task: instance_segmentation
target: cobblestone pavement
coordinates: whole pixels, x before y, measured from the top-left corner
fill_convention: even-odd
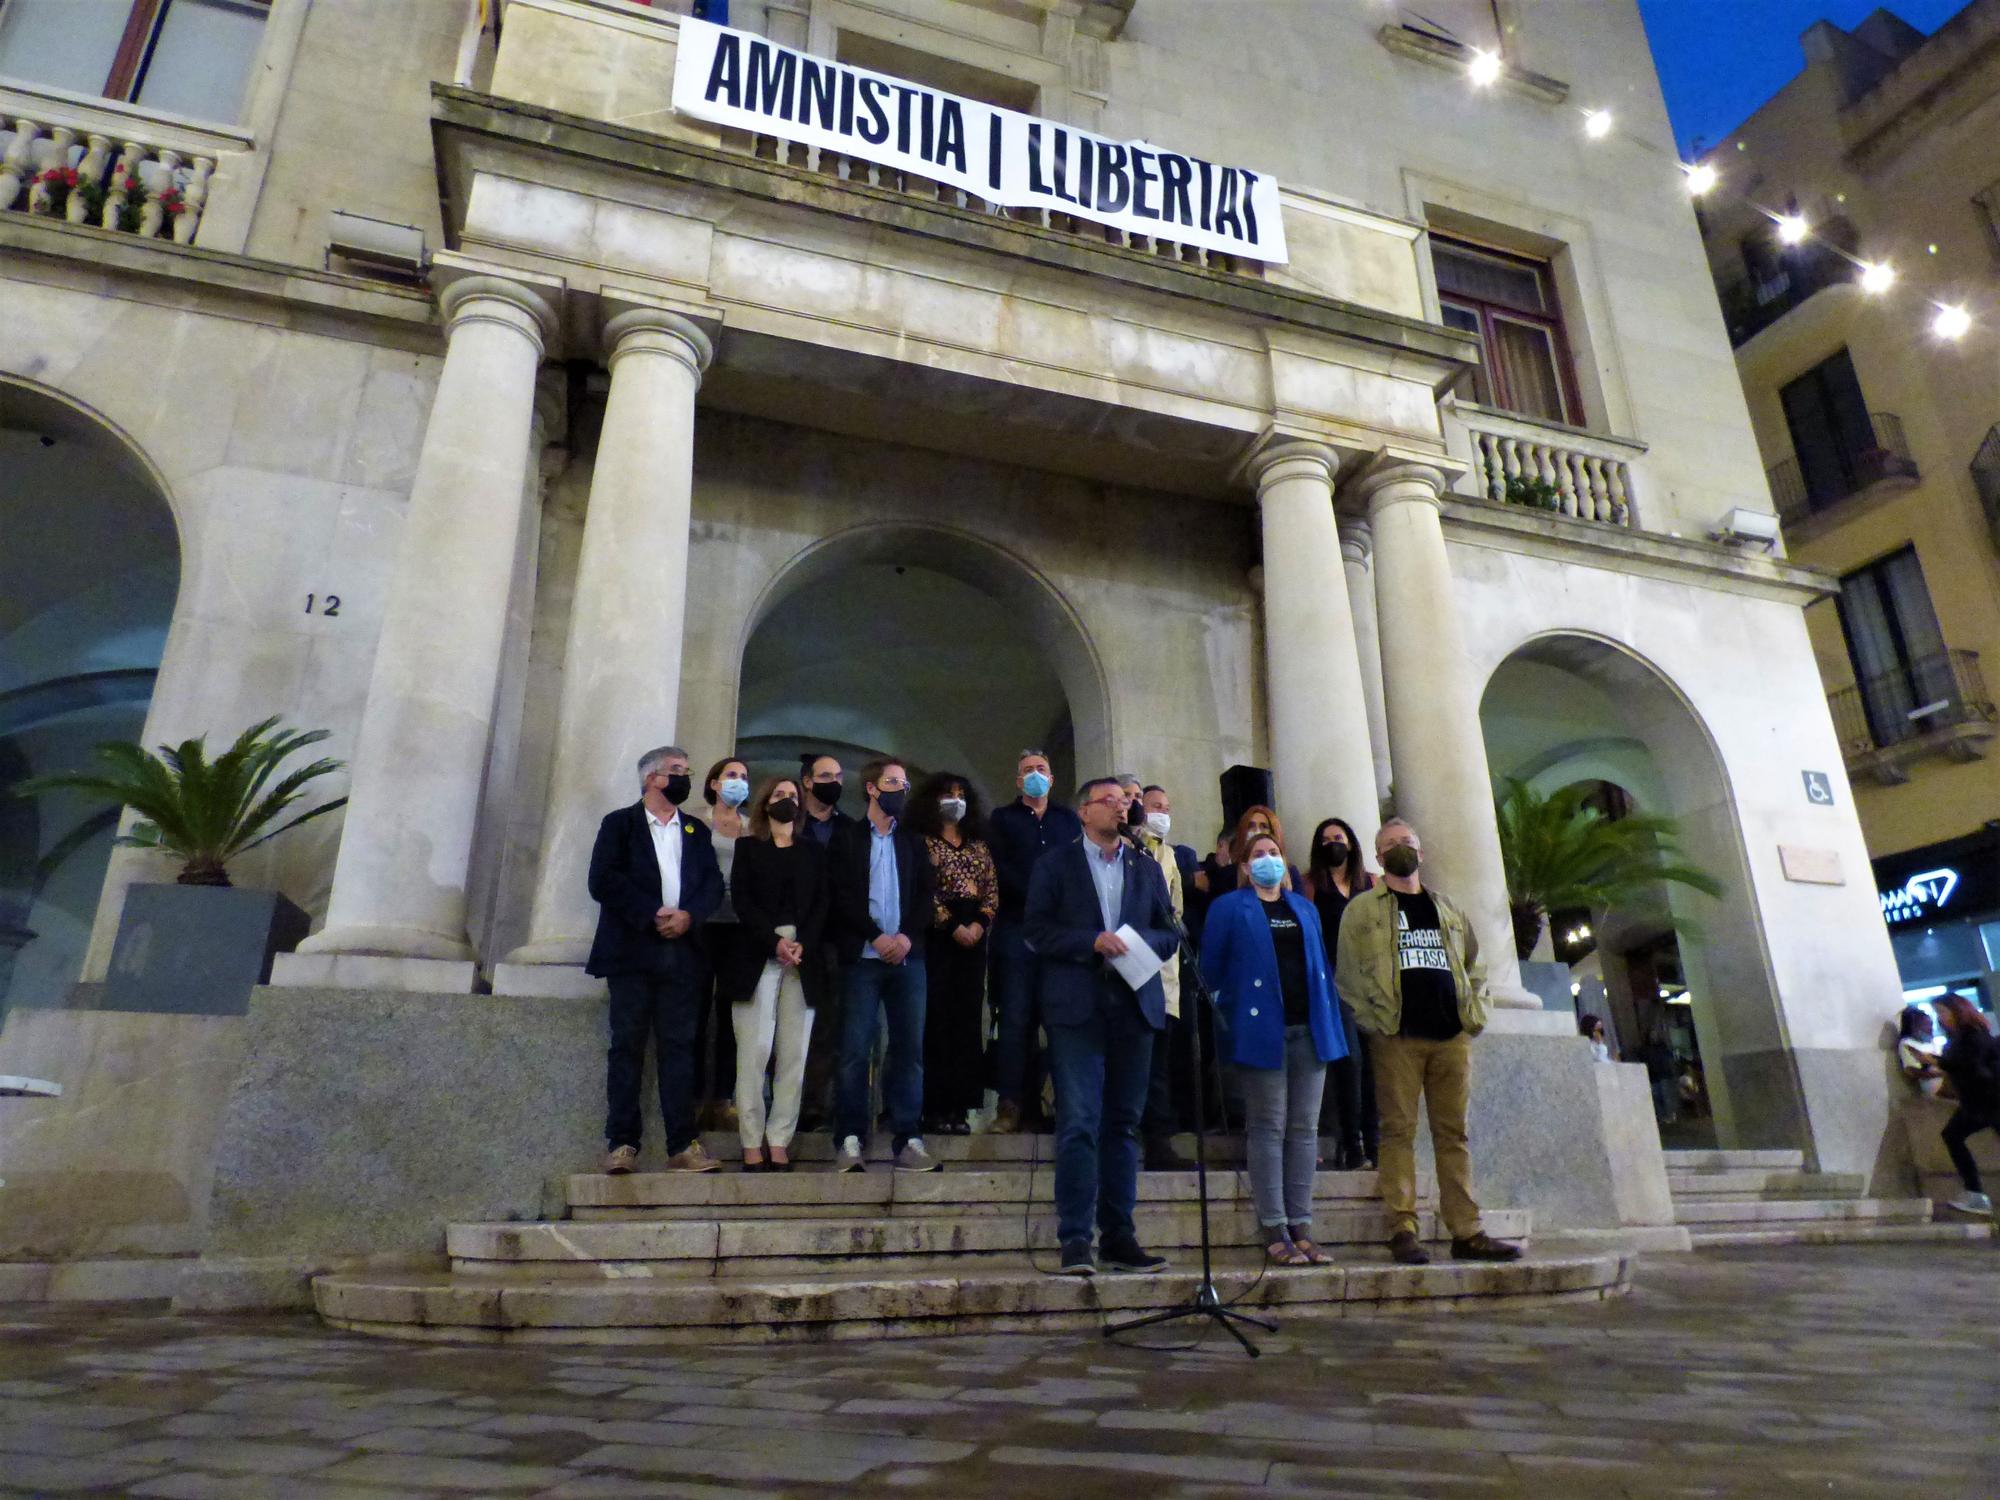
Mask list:
[[[679,1497],[693,1500],[865,1490],[958,1497],[1299,1495],[1469,1497],[1980,1497],[2000,1496],[2000,1259],[1991,1245],[1773,1248],[1644,1260],[1634,1294],[1606,1303],[1290,1323],[1252,1364],[1221,1334],[1173,1354],[1114,1346],[1095,1336],[990,1337],[755,1350],[536,1349],[402,1344],[331,1333],[307,1318],[182,1318],[143,1309],[0,1307],[0,1493],[303,1499],[418,1496]]]

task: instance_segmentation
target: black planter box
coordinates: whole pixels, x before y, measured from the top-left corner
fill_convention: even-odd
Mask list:
[[[309,931],[309,916],[277,891],[139,883],[128,890],[99,1008],[104,1010],[198,1015],[243,1015],[253,987],[269,981],[274,954],[294,949]]]

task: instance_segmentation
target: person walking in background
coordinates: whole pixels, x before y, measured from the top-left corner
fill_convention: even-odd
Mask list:
[[[1331,1166],[1334,1171],[1373,1170],[1379,1147],[1379,1118],[1375,1098],[1375,1083],[1366,1043],[1359,1030],[1352,1007],[1342,998],[1337,1002],[1346,1053],[1329,1065],[1320,1129],[1337,1143]],[[1346,820],[1331,816],[1316,826],[1308,857],[1305,890],[1318,915],[1330,965],[1337,966],[1339,928],[1349,902],[1374,884],[1363,863],[1358,838]]]
[[[1595,1014],[1583,1013],[1578,1018],[1578,1033],[1590,1043],[1594,1061],[1608,1063],[1616,1061],[1609,1045],[1603,1020]]]
[[[1993,1209],[1967,1141],[1982,1129],[2000,1131],[2000,1039],[1996,1039],[1985,1015],[1967,998],[1953,994],[1934,1002],[1947,1042],[1938,1062],[1957,1100],[1957,1109],[1942,1130],[1942,1138],[1965,1191],[1946,1206],[1970,1215],[1991,1216]]]
[[[903,1172],[930,1172],[940,1165],[928,1153],[921,1135],[924,1092],[924,1032],[927,974],[921,943],[932,913],[931,871],[922,840],[902,821],[909,790],[906,769],[899,760],[884,757],[865,765],[860,774],[867,801],[867,817],[837,831],[829,850],[829,891],[842,968],[843,1011],[836,1097],[837,1171],[862,1171],[873,1124],[869,1075],[880,1014],[887,1014],[888,1046],[882,1070],[882,1098],[890,1119],[895,1168]]]
[[[913,796],[907,815],[911,828],[923,838],[935,884],[931,924],[926,935],[927,1004],[924,1035],[925,1129],[943,1134],[968,1134],[970,1112],[982,1106],[985,1086],[984,1031],[988,938],[998,908],[998,880],[992,855],[985,838],[986,821],[971,779],[953,771],[930,775]]]
[[[735,1099],[745,1170],[792,1170],[789,1150],[798,1122],[806,1056],[816,1013],[831,985],[831,959],[825,940],[828,899],[824,850],[799,835],[803,811],[797,778],[768,779],[749,804],[746,835],[737,841],[731,886],[741,937],[730,959],[729,993],[744,996],[731,1006],[736,1045]],[[771,1069],[770,1112],[765,1109],[766,1069]]]
[[[1930,1015],[1920,1005],[1908,1004],[1903,1007],[1899,1020],[1899,1037],[1896,1050],[1899,1071],[1916,1091],[1928,1097],[1936,1097],[1940,1094],[1944,1076],[1937,1062],[1946,1041],[1937,1035]]]
[[[1225,1059],[1237,1067],[1246,1099],[1248,1172],[1268,1260],[1277,1265],[1326,1264],[1331,1260],[1310,1237],[1322,1091],[1328,1064],[1345,1055],[1346,1043],[1337,1018],[1337,998],[1316,908],[1290,888],[1284,847],[1274,835],[1259,834],[1245,848],[1250,886],[1217,898],[1208,915],[1199,961],[1223,1024]]]
[[[1520,1258],[1520,1249],[1485,1234],[1474,1190],[1467,1128],[1471,1087],[1471,1041],[1485,1028],[1491,1005],[1478,959],[1477,940],[1465,915],[1443,895],[1427,888],[1421,878],[1422,848],[1417,832],[1407,821],[1393,817],[1378,831],[1374,847],[1385,879],[1349,901],[1338,942],[1337,984],[1370,1039],[1381,1119],[1380,1188],[1391,1222],[1390,1252],[1400,1264],[1422,1265],[1430,1261],[1417,1236],[1415,1137],[1420,1104],[1428,1113],[1443,1218],[1452,1237],[1451,1255],[1458,1260],[1509,1261]]]
[[[641,1086],[647,1041],[652,1038],[669,1171],[709,1172],[719,1168],[697,1137],[693,1091],[693,1055],[699,1009],[707,1002],[709,976],[697,933],[723,899],[724,886],[708,828],[678,811],[691,792],[688,755],[677,746],[649,750],[638,762],[641,799],[606,815],[596,835],[587,876],[589,893],[601,909],[585,972],[608,982],[610,1036],[607,1060],[606,1173],[625,1174],[635,1170],[642,1138]]]
[[[736,1076],[734,1006],[749,998],[749,991],[735,992],[730,983],[749,974],[748,963],[739,956],[743,937],[730,890],[736,842],[749,831],[744,811],[751,792],[747,764],[737,757],[726,757],[712,765],[702,783],[713,847],[725,887],[724,898],[701,931],[714,980],[710,1002],[703,1007],[697,1030],[694,1085],[700,1122],[707,1127],[733,1130],[737,1124],[733,1093]]]
[[[1080,841],[1084,830],[1075,811],[1049,799],[1053,784],[1050,758],[1042,749],[1023,749],[1017,758],[1019,798],[991,814],[988,838],[999,882],[999,905],[991,938],[993,1006],[996,1016],[996,1085],[998,1104],[993,1130],[1000,1135],[1041,1128],[1042,1069],[1036,1037],[1040,1026],[1038,960],[1025,939],[1024,909],[1032,871],[1048,852]]]

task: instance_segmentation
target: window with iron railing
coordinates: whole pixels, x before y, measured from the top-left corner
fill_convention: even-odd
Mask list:
[[[1779,395],[1796,457],[1772,468],[1768,474],[1781,517],[1795,522],[1892,478],[1916,479],[1917,469],[1904,439],[1900,421],[1891,414],[1870,412],[1848,352],[1844,348],[1780,388]]]
[[[1885,747],[1912,736],[1918,711],[1949,693],[1950,669],[1945,645],[1915,547],[1910,546],[1842,577],[1836,605],[1856,680],[1854,692],[1874,744]]]
[[[1990,524],[2000,527],[2000,423],[1988,430],[1969,466],[1970,474]]]

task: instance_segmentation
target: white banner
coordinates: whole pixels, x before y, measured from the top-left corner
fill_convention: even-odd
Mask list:
[[[1118,141],[800,52],[749,33],[690,18],[681,20],[672,102],[676,111],[694,118],[828,149],[948,184],[975,197],[1010,207],[1043,208],[1140,234],[1276,264],[1287,260],[1277,183],[1273,177],[1140,143]]]

